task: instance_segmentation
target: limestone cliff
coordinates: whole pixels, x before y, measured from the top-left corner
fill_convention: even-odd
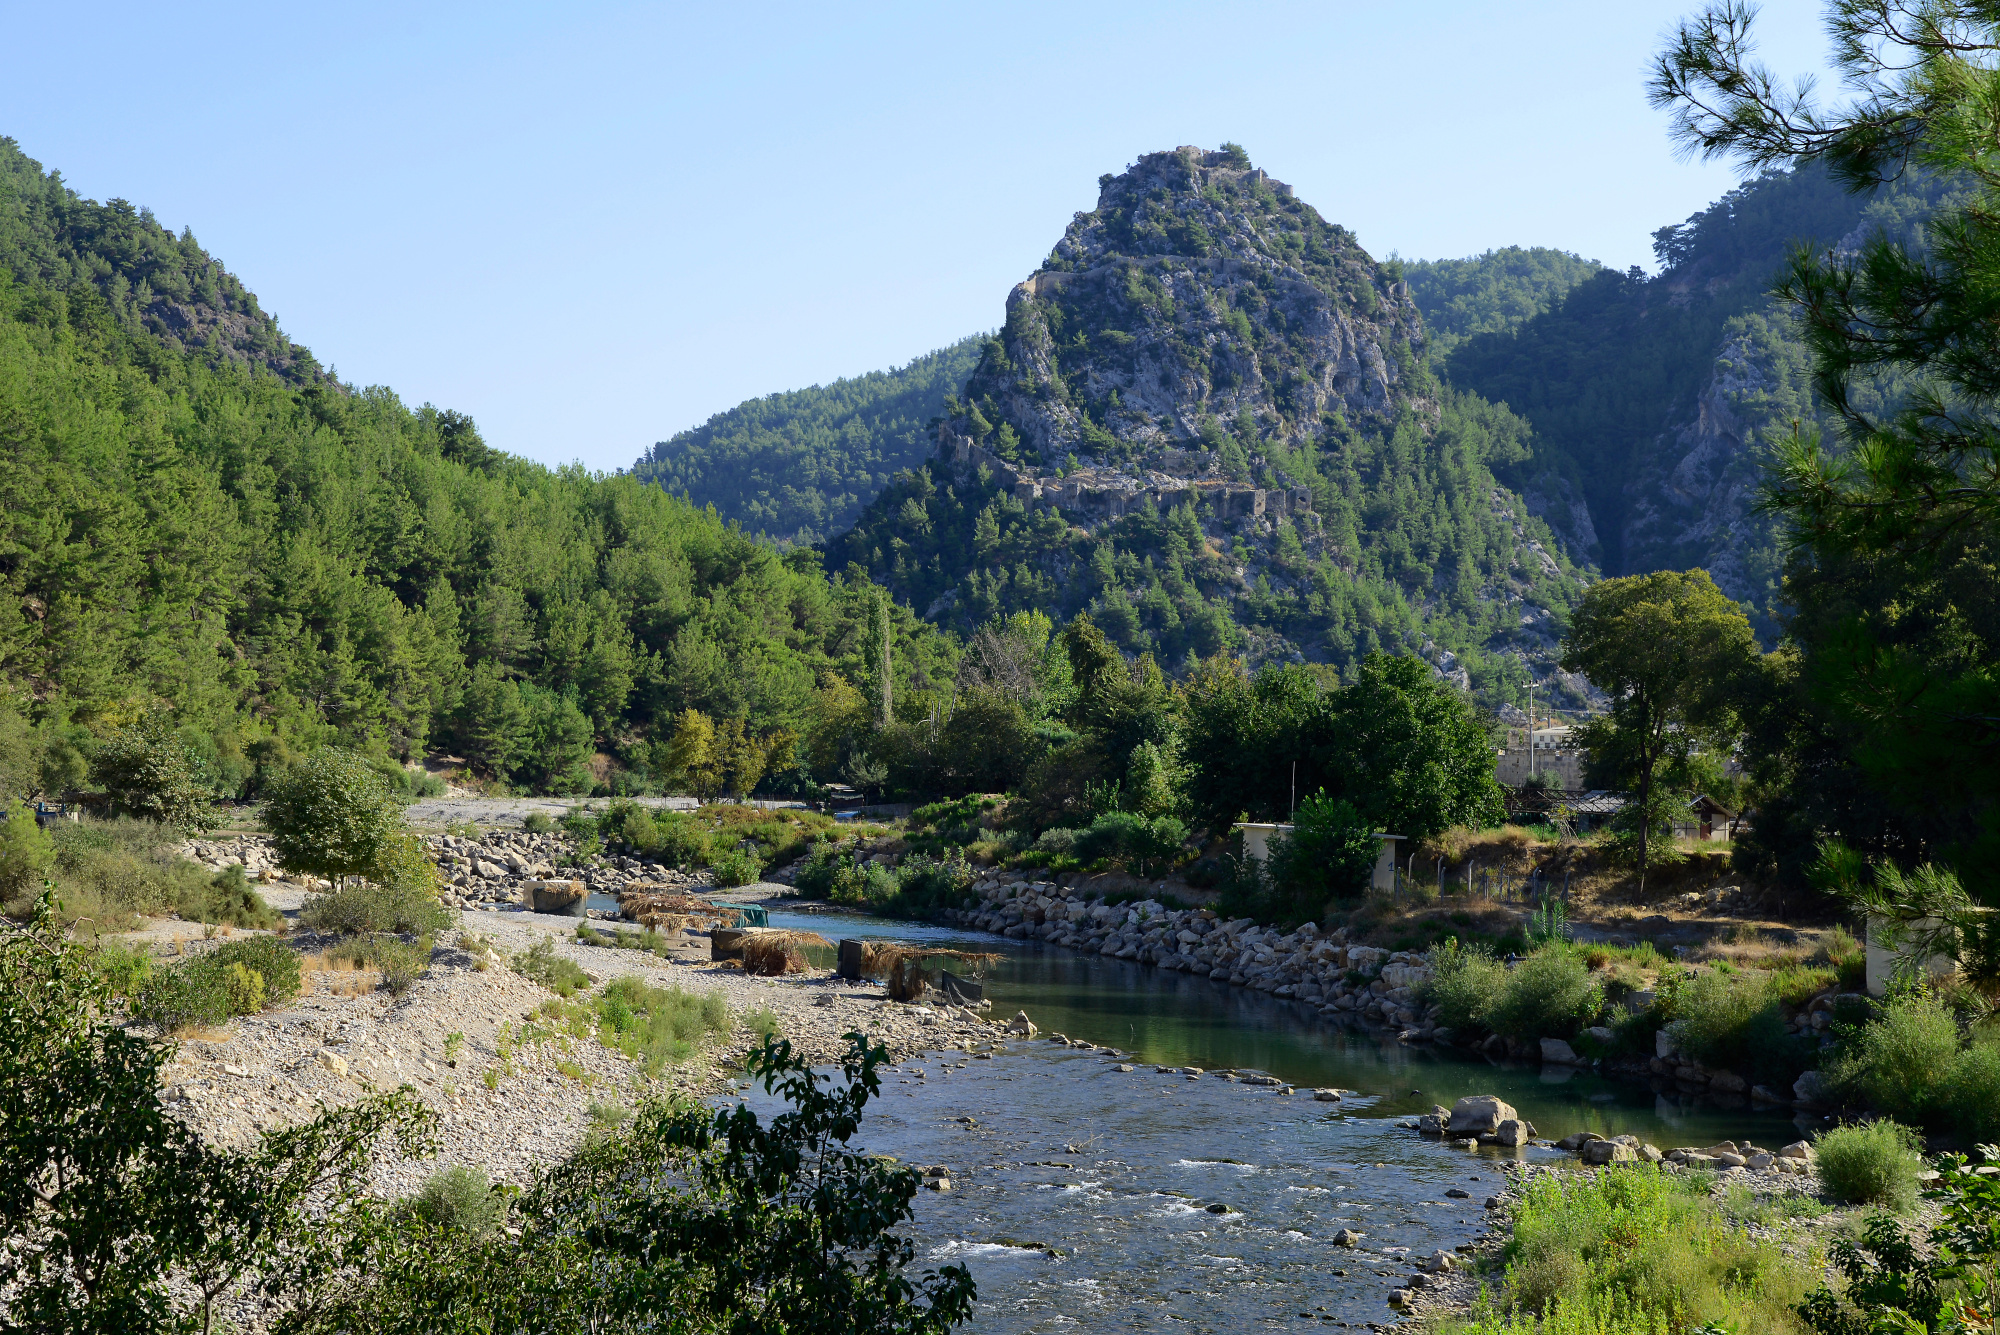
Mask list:
[[[1421,356],[1424,326],[1405,284],[1393,281],[1344,228],[1331,224],[1237,152],[1185,148],[1145,155],[1124,174],[1101,178],[1097,208],[1076,216],[1042,268],[1012,290],[1003,334],[989,344],[951,426],[1002,457],[1057,466],[1069,457],[1100,464],[1135,462],[1147,452],[1192,446],[1217,451],[1232,438],[1296,443],[1320,434],[1328,420],[1388,422],[1406,393],[1406,368]]]

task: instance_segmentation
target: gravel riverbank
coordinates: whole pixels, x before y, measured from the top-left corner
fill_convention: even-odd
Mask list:
[[[509,969],[504,961],[545,939],[598,982],[629,974],[653,986],[721,994],[734,1016],[768,1009],[781,1033],[814,1062],[834,1061],[845,1049],[844,1033],[858,1030],[884,1043],[896,1060],[928,1051],[988,1047],[1005,1040],[999,1028],[965,1012],[891,1003],[878,985],[837,980],[825,970],[765,979],[708,960],[707,938],[696,936],[665,960],[641,951],[588,946],[574,940],[575,919],[516,911],[466,914],[460,928],[440,935],[430,970],[399,999],[382,990],[351,992],[352,973],[308,971],[306,991],[288,1005],[182,1040],[163,1075],[171,1107],[218,1143],[246,1144],[263,1130],[310,1120],[320,1103],[336,1107],[405,1083],[440,1115],[444,1149],[437,1159],[417,1163],[389,1160],[378,1166],[376,1189],[406,1193],[443,1166],[476,1165],[497,1180],[525,1183],[536,1169],[570,1153],[586,1134],[593,1101],[622,1103],[671,1090],[697,1096],[725,1091],[757,1036],[741,1025],[688,1061],[648,1081],[627,1058],[592,1039],[508,1042],[554,993]],[[132,934],[176,952],[204,948],[187,924],[175,923]],[[281,884],[264,888],[273,906],[292,917],[306,892]],[[489,1088],[486,1075],[504,1069]]]

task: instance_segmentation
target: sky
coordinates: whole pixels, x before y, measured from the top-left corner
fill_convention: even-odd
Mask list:
[[[1075,212],[1094,206],[1097,177],[1150,151],[1231,141],[1379,257],[1455,258],[1510,244],[1560,247],[1613,265],[1653,267],[1650,233],[1697,211],[1737,182],[1728,164],[1679,161],[1642,89],[1649,59],[1687,3],[1116,3],[695,5],[350,3],[330,8],[179,3],[13,6],[6,23],[17,58],[0,86],[0,131],[88,198],[126,198],[194,235],[342,379],[473,415],[489,444],[548,463],[626,468],[651,445],[747,398],[892,366],[1002,321],[1006,292],[1038,266]],[[1766,4],[1763,53],[1781,73],[1813,71],[1825,58],[1818,3]]]

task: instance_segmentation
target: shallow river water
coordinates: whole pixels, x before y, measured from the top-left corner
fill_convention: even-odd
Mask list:
[[[1408,1258],[1469,1241],[1482,1229],[1483,1199],[1503,1186],[1498,1151],[1457,1152],[1394,1126],[1395,1120],[1471,1093],[1498,1093],[1550,1138],[1581,1129],[1635,1133],[1662,1145],[1708,1144],[1728,1136],[1779,1145],[1800,1135],[1791,1116],[1731,1110],[1656,1095],[1641,1085],[1471,1059],[1334,1027],[1308,1008],[1219,982],[1039,944],[869,918],[773,912],[772,925],[1004,953],[980,973],[997,1017],[1025,1009],[1043,1031],[1116,1048],[1139,1069],[1120,1074],[1106,1054],[1025,1040],[988,1060],[937,1052],[895,1068],[865,1115],[859,1144],[913,1164],[949,1167],[954,1190],[920,1193],[914,1230],[921,1264],[968,1263],[981,1288],[973,1332],[1228,1330],[1270,1324],[1370,1324],[1391,1319],[1385,1294],[1408,1274]],[[1157,1073],[1158,1065],[1265,1071],[1302,1088],[1337,1086],[1356,1093],[1337,1105],[1214,1077]],[[1335,1248],[1328,1239],[1342,1227],[1365,1234],[1359,1249]]]

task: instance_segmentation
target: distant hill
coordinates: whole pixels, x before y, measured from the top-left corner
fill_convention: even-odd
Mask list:
[[[1604,266],[1560,249],[1515,247],[1487,251],[1479,256],[1459,260],[1404,261],[1392,258],[1386,266],[1406,280],[1424,317],[1433,361],[1445,358],[1464,340],[1475,335],[1509,332],[1544,312],[1576,285],[1596,275]]]
[[[960,391],[978,359],[982,336],[972,336],[897,368],[747,401],[657,445],[632,468],[633,475],[704,505],[713,505],[722,518],[736,521],[747,531],[786,541],[815,543],[850,526],[896,472],[918,465],[929,448],[928,423],[942,413],[946,398]]]
[[[357,747],[391,763],[446,748],[508,786],[573,793],[657,781],[657,749],[682,710],[697,709],[751,737],[808,727],[825,673],[857,677],[876,602],[867,586],[826,578],[810,548],[781,555],[683,500],[631,479],[542,466],[486,447],[469,417],[334,382],[191,237],[174,238],[140,209],[79,199],[7,142],[0,146],[0,730],[0,798],[76,787],[94,745],[149,713],[172,727],[222,794],[255,792],[261,776],[326,742]],[[929,627],[899,618],[894,662],[909,669],[942,653]]]
[[[1654,278],[1600,268],[1562,291],[1548,283],[1546,309],[1486,329],[1472,328],[1435,362],[1450,384],[1507,406],[1533,426],[1537,455],[1515,475],[1531,509],[1610,576],[1700,565],[1732,596],[1753,605],[1765,638],[1775,635],[1780,544],[1769,520],[1757,514],[1760,452],[1795,419],[1817,420],[1803,345],[1770,291],[1794,245],[1851,246],[1874,227],[1913,237],[1948,187],[1932,179],[1912,178],[1873,198],[1849,194],[1817,170],[1767,174],[1736,189],[1686,221],[1654,233],[1661,270]],[[1460,272],[1459,289],[1500,286],[1513,251],[1430,268]],[[1411,285],[1432,291],[1441,320],[1452,300],[1429,274]]]
[[[854,563],[926,616],[962,630],[1018,610],[1090,614],[1128,653],[1151,652],[1172,670],[1224,648],[1261,660],[1303,660],[1347,666],[1373,651],[1421,653],[1439,670],[1504,699],[1529,675],[1552,680],[1556,630],[1581,588],[1578,566],[1499,475],[1534,458],[1531,431],[1506,410],[1440,384],[1428,370],[1425,323],[1408,284],[1233,146],[1147,154],[1123,175],[1101,177],[1097,208],[1077,215],[1042,266],[1008,295],[1005,322],[939,430],[939,453],[880,495],[852,530],[827,545],[830,567]]]
[[[0,137],[0,267],[54,297],[82,286],[94,291],[126,332],[148,334],[173,348],[217,359],[261,366],[302,385],[321,379],[320,365],[306,349],[290,341],[247,289],[200,246],[189,229],[177,237],[147,210],[117,198],[101,204],[80,197],[63,183],[59,172],[45,172],[10,138]]]

